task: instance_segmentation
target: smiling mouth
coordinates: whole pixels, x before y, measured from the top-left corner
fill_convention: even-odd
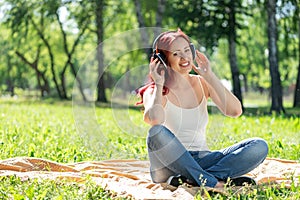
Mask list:
[[[190,65],[190,62],[186,62],[181,64],[179,64],[181,65],[179,66],[186,67]]]

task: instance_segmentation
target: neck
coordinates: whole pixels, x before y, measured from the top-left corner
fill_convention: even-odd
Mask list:
[[[171,74],[170,72],[169,81],[168,79],[168,84],[167,84],[169,88],[173,88],[182,89],[190,88],[191,86],[189,80],[189,74],[181,74],[177,72],[173,71],[172,72]]]

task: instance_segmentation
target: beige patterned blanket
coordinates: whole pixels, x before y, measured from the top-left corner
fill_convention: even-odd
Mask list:
[[[149,171],[149,161],[131,160],[116,160],[90,161],[67,164],[63,164],[40,158],[22,157],[17,157],[0,161],[0,176],[5,176],[16,175],[25,180],[29,178],[58,179],[64,179],[84,183],[88,175],[98,184],[108,190],[114,191],[118,195],[124,197],[130,197],[134,199],[192,199],[197,192],[197,188],[180,187],[176,188],[162,184],[155,184],[151,182]],[[300,178],[300,163],[294,161],[271,158],[267,158],[264,163],[246,175],[253,177],[259,184],[274,182],[277,183],[285,182],[287,185],[291,183],[291,175],[296,179],[296,184],[299,184],[298,176]]]

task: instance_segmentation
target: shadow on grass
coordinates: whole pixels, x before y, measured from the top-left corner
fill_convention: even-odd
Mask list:
[[[243,115],[250,116],[278,116],[290,118],[291,117],[300,117],[300,107],[294,108],[285,108],[285,113],[281,113],[279,114],[275,112],[270,112],[270,107],[246,107],[244,111]]]
[[[295,108],[289,107],[285,107],[285,113],[277,114],[279,113],[274,112],[270,112],[270,107],[258,106],[260,107],[245,107],[243,114],[243,115],[252,117],[267,116],[278,116],[290,118],[291,117],[300,117],[300,107]],[[33,98],[21,98],[17,99],[11,98],[0,98],[0,102],[2,103],[9,104],[26,104],[24,105],[33,104],[45,104],[63,106],[73,106],[72,104],[72,100],[61,100],[54,98],[45,98],[41,99]],[[113,102],[107,101],[109,102],[91,102],[89,103],[94,103],[96,107],[103,108],[108,108],[127,109],[138,110],[143,111],[143,106],[139,105],[140,106],[133,105],[135,104],[130,105],[126,104],[120,102],[120,103]],[[212,113],[212,110],[216,110],[217,108],[215,106],[209,105],[208,108],[209,113]]]

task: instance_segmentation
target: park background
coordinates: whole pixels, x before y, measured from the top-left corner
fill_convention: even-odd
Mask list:
[[[271,157],[295,160],[300,161],[299,121],[300,109],[300,23],[299,0],[224,0],[220,1],[210,0],[163,0],[151,1],[128,0],[120,1],[112,0],[92,1],[68,0],[63,1],[53,0],[35,1],[17,0],[0,0],[0,48],[1,136],[1,159],[22,156],[40,157],[63,163],[87,160],[98,160],[118,158],[148,159],[144,140],[148,126],[142,122],[141,108],[134,105],[139,99],[134,97],[133,91],[144,83],[147,72],[153,39],[162,31],[180,28],[189,36],[198,49],[207,55],[211,61],[213,70],[243,103],[244,115],[237,119],[223,118],[211,104],[210,113],[209,138],[213,138],[210,147],[219,148],[249,136],[261,136],[269,142]],[[7,186],[13,184],[20,185],[10,191],[9,195],[16,193],[26,196],[27,192],[20,192],[29,185],[17,181],[4,179],[1,189],[6,192]],[[49,187],[48,183],[43,183],[36,193],[40,194]],[[84,122],[88,121],[89,129],[84,131]],[[94,194],[96,188],[92,187],[87,193]],[[62,196],[66,196],[66,188],[61,188]],[[291,195],[290,191],[281,191],[283,195]],[[72,187],[73,195],[78,195]],[[94,69],[87,73],[90,66]],[[93,132],[100,131],[100,136]],[[138,44],[140,48],[132,48]],[[212,123],[218,123],[216,128]]]

